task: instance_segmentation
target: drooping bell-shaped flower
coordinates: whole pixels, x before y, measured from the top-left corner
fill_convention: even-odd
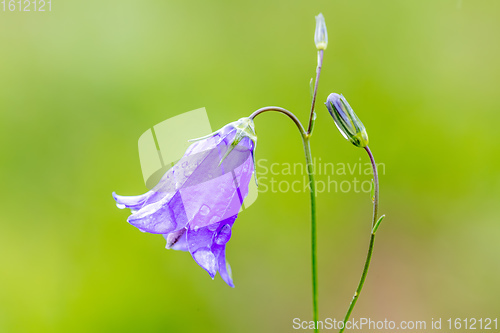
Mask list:
[[[333,93],[329,95],[325,104],[337,127],[343,136],[357,147],[366,147],[368,144],[368,136],[365,128],[363,124],[356,115],[343,95]]]
[[[112,193],[119,208],[130,208],[132,212],[127,221],[143,232],[163,234],[167,243],[166,248],[190,252],[195,261],[214,278],[218,270],[225,283],[233,287],[230,267],[225,258],[225,247],[231,236],[232,227],[247,194],[254,167],[253,155],[256,143],[256,139],[253,122],[250,118],[242,118],[203,138],[198,139],[190,145],[182,158],[170,169],[165,174],[157,185],[147,193],[137,196],[120,196]]]
[[[323,15],[320,13],[319,15],[315,17],[316,19],[316,23],[315,34],[314,38],[315,44],[318,50],[324,50],[327,48],[328,42],[328,37],[325,20]]]

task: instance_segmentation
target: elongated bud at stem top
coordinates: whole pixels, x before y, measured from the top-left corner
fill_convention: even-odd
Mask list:
[[[316,17],[316,23],[315,36],[314,38],[316,46],[318,50],[324,50],[327,48],[328,40],[328,36],[324,17],[321,13]]]
[[[328,110],[332,116],[337,127],[343,136],[357,147],[366,147],[368,144],[368,136],[364,126],[352,109],[343,95],[333,93],[329,95],[325,104]]]

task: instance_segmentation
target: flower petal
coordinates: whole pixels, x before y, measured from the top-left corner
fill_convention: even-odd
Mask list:
[[[217,272],[217,264],[218,264],[214,255],[209,248],[201,248],[196,251],[197,252],[192,253],[192,255],[195,261],[203,268],[208,272],[213,280]]]
[[[187,239],[188,249],[197,263],[208,272],[211,277],[214,278],[218,269],[220,270],[218,257],[225,246],[231,235],[229,230],[229,236],[227,232],[227,228],[232,226],[237,216],[235,215],[223,221],[203,227],[194,228],[190,225],[187,232]],[[226,229],[222,234],[221,238],[216,238],[221,234],[221,230],[225,228]]]
[[[130,216],[127,221],[143,231],[158,234],[167,234],[185,227],[188,222],[181,197],[179,193],[174,193],[176,194],[165,195],[163,199],[145,206],[141,209]]]
[[[196,179],[200,182],[191,186],[181,188],[179,192],[181,194],[186,210],[186,214],[190,224],[193,228],[198,227],[202,227],[219,222],[238,214],[241,208],[243,201],[248,193],[248,188],[253,171],[253,158],[249,150],[240,150],[234,149],[223,164],[219,166],[208,163],[198,170],[200,174],[194,174],[190,181]],[[210,177],[211,174],[217,174],[217,177]],[[215,159],[210,162],[216,162]]]
[[[218,269],[222,279],[231,287],[234,287],[230,265],[226,260],[225,252],[226,248],[226,244],[229,240],[231,236],[231,228],[234,223],[234,219],[228,223],[221,222],[219,225],[221,227],[217,230],[212,247],[212,251],[217,259],[218,263]]]
[[[121,209],[128,208],[132,209],[133,210],[137,210],[141,209],[144,204],[148,198],[149,198],[152,193],[152,191],[150,191],[146,193],[141,195],[135,196],[123,196],[117,195],[114,191],[112,194],[114,199],[115,199],[117,207]]]
[[[230,287],[234,288],[234,285],[232,277],[232,273],[231,268],[225,257],[225,246],[218,258],[218,260],[219,272],[221,277]]]

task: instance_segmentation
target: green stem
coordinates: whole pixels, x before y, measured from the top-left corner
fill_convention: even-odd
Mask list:
[[[311,204],[311,253],[312,275],[312,285],[313,307],[313,318],[315,325],[315,332],[320,332],[317,327],[318,319],[318,287],[317,264],[317,243],[316,220],[316,195],[314,173],[314,169],[313,165],[309,139],[309,136],[303,136],[303,143],[306,160],[306,164],[309,181],[310,196]]]
[[[368,251],[363,270],[360,280],[354,295],[347,312],[343,322],[344,324],[343,328],[338,332],[341,333],[344,331],[346,323],[348,320],[352,312],[362,290],[364,283],[366,279],[372,256],[374,247],[375,237],[374,227],[377,220],[379,197],[379,185],[378,174],[376,164],[373,155],[370,150],[368,146],[364,148],[369,156],[373,171],[374,183],[373,213],[373,217],[372,221],[370,241]]]
[[[321,71],[322,67],[324,50],[319,50],[318,53],[317,65],[316,72],[316,76],[315,85],[312,98],[310,114],[309,119],[309,123],[307,131],[307,134],[310,136],[313,130],[314,122],[314,115],[315,105],[318,87]]]
[[[313,318],[316,324],[318,321],[318,298],[317,257],[316,224],[316,194],[314,176],[314,167],[312,162],[312,158],[310,146],[310,134],[307,133],[299,120],[293,113],[283,108],[271,106],[257,110],[251,114],[249,118],[253,119],[258,115],[265,112],[272,111],[281,113],[289,117],[296,125],[301,135],[306,161],[306,167],[309,179],[309,184],[311,203],[311,248],[312,270],[312,285],[313,307]],[[315,333],[320,331],[316,328],[315,328]],[[311,109],[314,110],[314,104]],[[312,130],[312,125],[310,122],[310,126]],[[312,117],[310,121],[314,121]]]
[[[315,105],[321,71],[322,67],[324,50],[319,50],[317,64],[315,85],[313,93],[308,128],[306,134],[302,136],[306,161],[306,167],[309,180],[309,184],[311,207],[311,257],[312,279],[313,312],[313,318],[315,325],[315,333],[319,333],[318,324],[318,285],[317,262],[317,242],[316,219],[316,195],[314,173],[314,169],[310,145],[310,140],[314,126],[315,118]]]

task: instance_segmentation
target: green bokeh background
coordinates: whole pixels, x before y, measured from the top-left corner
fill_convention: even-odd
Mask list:
[[[305,193],[261,193],[256,203],[238,218],[227,250],[237,288],[231,289],[217,276],[214,281],[185,253],[165,250],[163,236],[143,234],[125,222],[129,213],[117,209],[110,192],[131,195],[145,192],[137,149],[137,140],[145,130],[172,116],[204,106],[215,129],[270,104],[289,108],[305,122],[310,102],[309,81],[315,72],[314,15],[324,13],[330,38],[320,82],[316,125],[312,143],[313,154],[324,162],[367,163],[367,156],[342,138],[322,104],[329,92],[343,92],[367,128],[375,158],[387,167],[381,178],[381,212],[388,216],[379,230],[369,278],[353,315],[380,320],[428,320],[432,318],[497,317],[500,304],[499,152],[500,22],[500,2],[462,0],[384,1],[182,1],[63,1],[53,0],[51,13],[0,12],[0,205],[0,332],[292,332],[292,318],[311,319],[309,194]],[[342,318],[359,279],[369,238],[371,211],[370,195],[349,191],[318,194],[318,235],[320,318]],[[279,114],[267,114],[255,119],[259,140],[257,158],[279,163],[304,161],[300,138],[292,123]],[[303,176],[276,175],[276,181],[300,180]],[[335,175],[337,181],[353,180],[354,175]],[[371,177],[356,175],[363,182]]]

